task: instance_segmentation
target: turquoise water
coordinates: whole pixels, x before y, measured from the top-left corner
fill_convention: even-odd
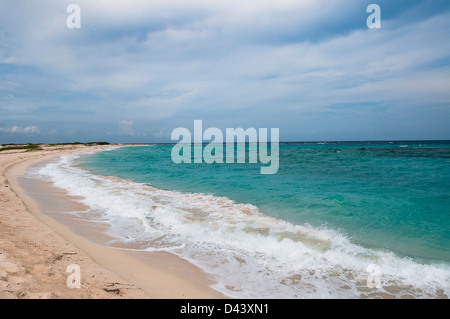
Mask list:
[[[150,185],[162,189],[201,193],[227,197],[240,203],[256,205],[262,213],[297,224],[309,224],[316,227],[324,226],[338,230],[358,245],[392,251],[401,256],[408,256],[426,263],[439,261],[450,262],[450,144],[441,142],[402,142],[398,143],[372,143],[284,144],[280,145],[280,169],[275,175],[262,175],[259,171],[261,164],[174,164],[170,157],[172,145],[156,145],[148,147],[133,147],[98,153],[83,158],[83,166],[96,174],[115,176]]]
[[[450,142],[403,142],[361,143],[282,143],[279,148],[279,171],[272,175],[261,175],[261,163],[174,164],[171,157],[172,145],[158,145],[117,148],[95,153],[65,156],[41,168],[36,174],[68,192],[90,208],[84,212],[74,212],[78,217],[97,220],[108,225],[107,233],[112,239],[110,245],[124,249],[171,252],[197,265],[209,275],[214,283],[211,287],[231,297],[246,298],[449,298],[450,291]]]

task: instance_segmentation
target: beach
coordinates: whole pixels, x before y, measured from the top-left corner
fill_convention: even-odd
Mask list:
[[[36,163],[72,153],[103,150],[112,146],[88,146],[76,145],[46,147],[42,150],[31,151],[17,150],[0,152],[0,299],[14,299],[18,298],[33,299],[64,298],[99,299],[122,298],[128,299],[145,298],[217,298],[222,296],[209,288],[210,281],[202,271],[186,261],[171,254],[145,253],[131,253],[96,243],[75,232],[69,227],[42,213],[40,205],[19,186],[18,179],[28,167]],[[67,281],[71,274],[70,265],[79,265],[81,280],[81,288],[70,288]],[[67,198],[67,206],[75,204]],[[59,200],[65,197],[59,193]]]
[[[449,298],[450,272],[448,261],[448,221],[447,217],[448,143],[419,141],[404,143],[358,143],[282,144],[279,157],[284,167],[274,176],[260,175],[258,164],[220,165],[178,165],[170,159],[172,145],[60,145],[31,151],[9,150],[0,152],[0,298],[77,298],[90,299],[123,298],[127,299],[146,298],[166,299],[269,298]],[[80,274],[80,289],[73,285],[76,274]],[[423,193],[423,189],[434,189],[433,193]],[[409,167],[422,167],[414,171]]]

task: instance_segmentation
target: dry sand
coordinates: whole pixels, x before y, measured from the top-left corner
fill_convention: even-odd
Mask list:
[[[191,264],[171,254],[137,253],[133,254],[95,243],[75,233],[72,229],[41,213],[39,205],[20,188],[17,179],[30,165],[54,157],[76,152],[103,149],[111,146],[90,146],[78,145],[70,146],[47,147],[41,151],[21,151],[17,150],[0,152],[0,299],[11,298],[80,298],[85,299],[98,298],[102,299],[117,298],[135,299],[140,298],[157,298],[161,299],[172,298],[223,298],[208,286],[212,283],[205,274]],[[66,282],[71,273],[67,272],[68,266],[74,264],[79,265],[81,272],[81,288],[69,288]]]

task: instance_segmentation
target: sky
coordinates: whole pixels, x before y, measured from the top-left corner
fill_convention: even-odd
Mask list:
[[[328,141],[450,139],[450,0],[230,0],[98,0],[94,1],[76,0],[0,0],[0,143],[41,143],[102,141],[125,143],[171,142],[171,132],[179,126],[193,131],[194,120],[203,120],[203,128],[279,128],[281,141]],[[371,29],[367,27],[367,5],[379,4],[381,12],[381,28]],[[72,3],[80,7],[80,28],[69,28],[66,21],[72,13],[65,10]]]

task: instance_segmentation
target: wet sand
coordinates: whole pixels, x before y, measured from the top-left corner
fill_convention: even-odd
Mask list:
[[[142,298],[174,299],[187,298],[224,298],[208,286],[213,283],[207,275],[194,265],[170,253],[140,252],[128,251],[106,245],[110,239],[104,232],[108,225],[81,218],[70,212],[83,211],[88,208],[75,201],[62,190],[54,187],[48,182],[28,178],[23,174],[29,167],[56,157],[76,152],[100,150],[111,146],[80,146],[48,147],[41,151],[5,151],[0,153],[0,298],[125,298],[129,299]],[[66,282],[71,273],[67,272],[68,266],[75,264],[80,267],[81,288],[69,288]]]

